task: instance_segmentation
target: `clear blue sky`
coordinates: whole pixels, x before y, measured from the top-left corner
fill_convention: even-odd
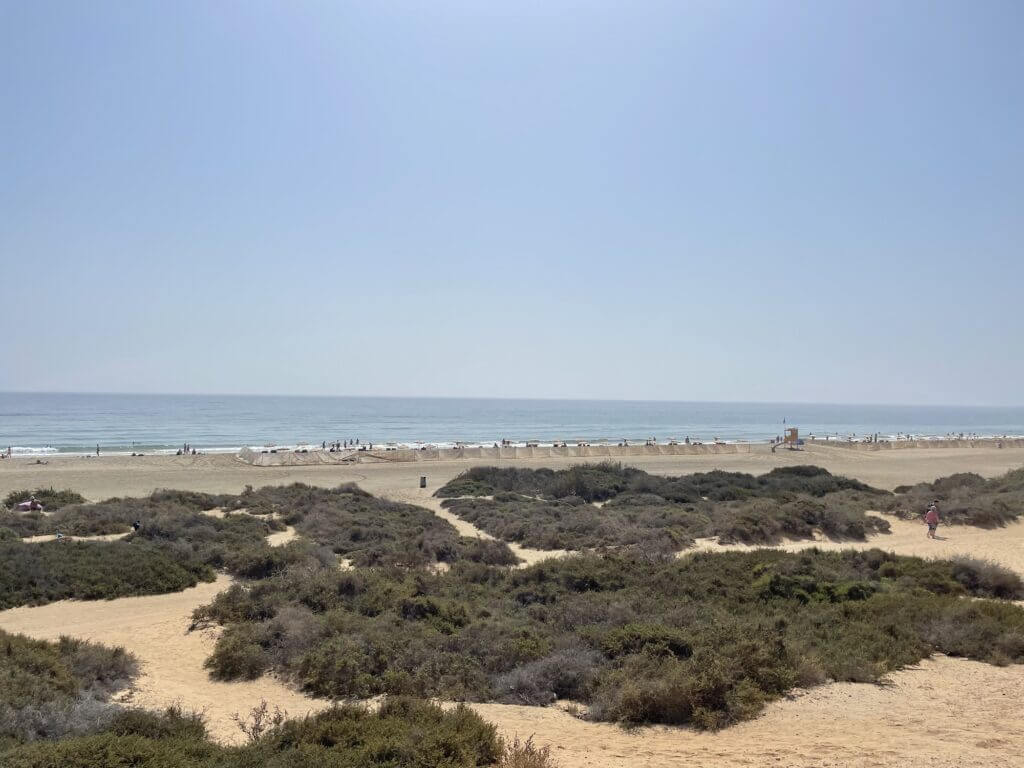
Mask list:
[[[0,283],[5,307],[0,337],[0,390],[292,393],[995,404],[1021,404],[1024,375],[1024,4],[1017,2],[278,2],[0,2]]]

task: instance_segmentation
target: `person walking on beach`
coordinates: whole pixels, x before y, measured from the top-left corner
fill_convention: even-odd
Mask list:
[[[929,506],[925,514],[924,518],[928,528],[927,537],[932,539],[936,538],[936,532],[939,521],[939,515],[937,505],[937,501],[933,501]]]

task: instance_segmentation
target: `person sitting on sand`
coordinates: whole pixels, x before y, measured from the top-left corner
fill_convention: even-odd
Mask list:
[[[939,521],[939,517],[937,505],[937,501],[933,501],[929,506],[924,516],[925,521],[928,527],[927,538],[932,538],[933,540],[936,536],[936,532]]]

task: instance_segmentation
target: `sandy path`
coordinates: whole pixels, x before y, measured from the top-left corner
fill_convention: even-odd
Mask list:
[[[79,541],[92,542],[113,541],[123,539],[131,535],[131,531],[127,532],[89,536],[76,536],[64,535],[63,541]],[[27,543],[40,543],[58,540],[55,534],[46,534],[29,537],[23,537],[21,541]]]
[[[442,507],[443,500],[432,496],[430,491],[417,488],[413,490],[392,489],[380,491],[380,495],[393,501],[417,505],[432,510],[434,514],[450,523],[461,536],[494,540],[493,536]],[[515,555],[520,558],[522,568],[542,560],[565,555],[566,550],[542,550],[523,547],[514,542],[506,542]]]
[[[891,533],[874,536],[863,542],[840,542],[825,540],[787,542],[778,548],[793,552],[816,547],[823,550],[862,549],[878,548],[898,554],[930,558],[951,558],[966,556],[993,561],[1024,576],[1024,519],[1000,528],[989,530],[966,526],[940,526],[937,540],[926,539],[925,525],[884,515],[891,525]],[[696,547],[680,552],[681,556],[697,551],[747,551],[758,548],[741,544],[722,545],[713,539],[698,539]]]
[[[297,538],[297,531],[291,526],[287,526],[285,530],[270,533],[265,538],[266,542],[271,546],[282,546]],[[216,518],[223,519],[228,514],[221,508],[213,508],[206,510],[202,510],[202,514]],[[231,514],[249,514],[247,510],[243,509],[232,510]]]
[[[271,546],[283,546],[296,538],[298,534],[293,526],[287,526],[285,530],[271,533],[266,538],[266,542]]]

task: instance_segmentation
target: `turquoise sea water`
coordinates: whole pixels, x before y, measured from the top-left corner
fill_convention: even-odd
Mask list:
[[[458,441],[488,445],[503,439],[519,441],[647,439],[763,440],[782,433],[785,426],[799,426],[802,435],[890,435],[941,436],[959,432],[981,435],[1024,435],[1024,408],[735,403],[398,398],[0,393],[0,447],[12,446],[16,454],[93,452],[98,443],[104,452],[173,451],[186,442],[200,450],[231,450],[246,446],[317,444],[326,441],[359,439],[363,442],[446,445]]]

